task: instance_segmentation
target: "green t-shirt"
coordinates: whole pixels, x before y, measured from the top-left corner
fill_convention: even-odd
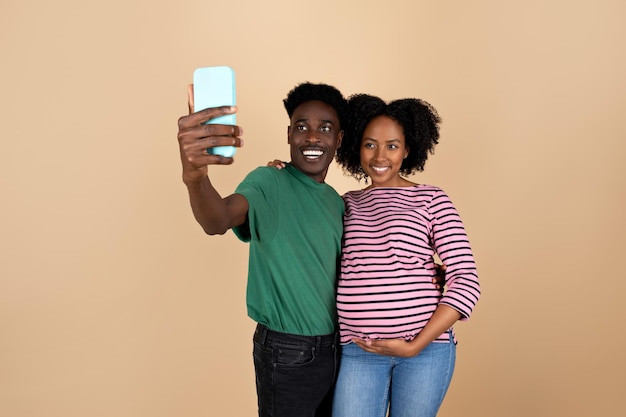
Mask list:
[[[333,333],[336,327],[336,312],[335,301],[337,276],[340,259],[344,205],[342,199],[333,188],[324,183],[318,183],[290,165],[281,170],[271,167],[260,167],[251,172],[237,188],[235,192],[244,196],[249,204],[248,218],[246,224],[233,229],[238,239],[250,243],[247,295],[248,316],[275,331],[294,334],[313,336]]]

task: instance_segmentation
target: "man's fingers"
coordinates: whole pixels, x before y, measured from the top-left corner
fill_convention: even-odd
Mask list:
[[[231,157],[226,157],[219,155],[215,155],[208,153],[206,157],[206,161],[205,165],[229,165],[233,163],[234,161],[235,160]],[[209,149],[205,151],[209,152]]]
[[[223,107],[210,108],[199,111],[180,118],[178,122],[179,130],[185,130],[202,125],[211,120],[221,116],[237,113],[237,106],[221,106]],[[190,112],[193,108],[193,101],[188,101]]]
[[[215,118],[226,115],[237,113],[238,109],[237,106],[220,106],[222,107],[217,107],[204,109],[197,112],[197,113],[201,119],[201,124]]]
[[[208,165],[229,165],[233,163],[234,159],[231,157],[226,157],[212,153],[212,149],[209,145],[209,140],[204,140],[191,144],[185,145],[181,153],[181,157],[183,160],[183,165],[187,165],[196,169],[204,167]],[[232,146],[232,141],[228,145],[228,146]]]
[[[206,149],[225,146],[233,146],[238,148],[243,146],[243,139],[231,136],[212,136],[199,139],[194,139],[190,136],[181,137],[179,142],[185,154],[189,155],[200,154],[207,154]]]
[[[202,112],[192,113],[191,115],[179,117],[178,126],[179,135],[192,135],[199,139],[211,136],[243,136],[243,130],[240,126],[234,125],[208,124],[203,123],[215,117],[207,117],[207,114],[204,109]],[[222,114],[228,114],[226,113],[219,113],[218,116]],[[217,109],[206,109],[209,110],[219,110]]]
[[[243,147],[243,141],[240,137],[224,136],[212,136],[201,141],[205,148],[211,148],[225,146]]]
[[[243,147],[243,139],[235,135],[240,135],[243,131],[240,127],[227,125],[201,125],[190,129],[183,129],[178,131],[178,140],[181,147],[187,154],[200,152],[204,149],[222,146],[226,146]]]
[[[220,136],[225,136],[238,137],[243,135],[243,130],[240,126],[232,125],[206,124],[200,126],[203,131],[203,137]]]

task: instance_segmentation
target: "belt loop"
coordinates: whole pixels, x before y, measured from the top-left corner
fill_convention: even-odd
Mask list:
[[[321,336],[317,336],[316,339],[316,347],[315,345],[316,354],[320,354],[319,353],[321,349],[321,344],[322,338]]]
[[[265,345],[269,331],[269,329],[267,326],[263,325],[262,326],[262,344]]]
[[[258,342],[263,346],[264,346],[266,341],[268,332],[268,328],[258,322],[256,331],[258,334]]]

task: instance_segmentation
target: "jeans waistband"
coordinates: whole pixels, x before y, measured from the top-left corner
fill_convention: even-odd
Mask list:
[[[335,344],[337,341],[337,334],[335,333],[326,335],[312,336],[300,335],[278,332],[270,329],[266,326],[259,323],[256,327],[253,339],[256,342],[265,345],[267,341],[278,340],[282,341],[291,340],[299,342],[310,343],[318,348],[322,345],[326,345]]]

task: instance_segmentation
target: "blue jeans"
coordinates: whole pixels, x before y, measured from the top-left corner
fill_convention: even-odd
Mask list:
[[[253,353],[255,367],[259,417],[331,417],[332,399],[338,363],[338,340],[335,334],[320,336],[304,336],[275,332],[260,324],[256,328],[253,340],[254,344]]]
[[[353,343],[342,346],[340,367],[334,396],[333,417],[385,417],[389,408],[389,417],[432,417],[436,416],[450,383],[455,365],[456,347],[454,343],[432,343],[415,357],[404,358],[378,355],[366,352]]]

